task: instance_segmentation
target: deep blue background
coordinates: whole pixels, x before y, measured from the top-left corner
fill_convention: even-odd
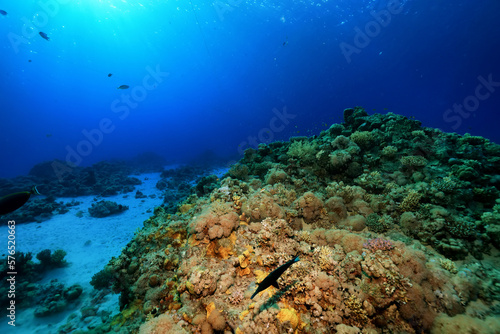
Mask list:
[[[226,157],[238,158],[238,146],[252,136],[265,135],[275,115],[274,108],[297,116],[283,128],[273,132],[273,139],[285,140],[291,136],[316,134],[331,123],[342,121],[342,112],[345,107],[362,106],[369,112],[392,112],[415,117],[425,125],[451,131],[482,135],[500,144],[498,107],[500,103],[500,86],[466,118],[460,117],[460,124],[442,119],[446,110],[475,93],[479,75],[500,83],[500,25],[498,21],[500,2],[496,0],[448,2],[407,0],[401,2],[402,9],[381,26],[369,12],[387,10],[388,1],[238,1],[183,1],[45,0],[49,7],[42,8],[37,1],[0,1],[0,8],[9,14],[0,18],[0,109],[0,177],[26,174],[35,163],[56,158],[65,160],[69,150],[86,149],[78,164],[87,165],[109,158],[128,158],[145,151],[155,151],[170,160],[186,161],[209,150]],[[140,92],[148,67],[169,73],[122,119],[114,111],[125,103],[111,104],[124,95]],[[378,25],[367,43],[347,61],[341,50],[341,43],[354,44],[358,27],[361,31]],[[97,129],[102,119],[109,119],[113,130],[89,146],[82,131]],[[52,40],[46,41],[38,35],[39,30],[45,32]],[[122,84],[130,85],[129,90],[116,90]]]

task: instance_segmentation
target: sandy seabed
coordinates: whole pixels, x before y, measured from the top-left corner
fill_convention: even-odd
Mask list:
[[[93,275],[102,269],[113,256],[118,256],[123,248],[131,240],[135,230],[142,227],[144,222],[152,213],[153,208],[162,204],[161,191],[154,186],[160,179],[160,173],[133,175],[141,180],[142,184],[136,187],[134,192],[99,199],[114,201],[122,205],[127,205],[129,209],[117,215],[103,218],[94,218],[89,215],[88,210],[96,196],[90,196],[71,198],[59,198],[55,200],[64,202],[79,201],[79,205],[69,208],[69,212],[54,217],[42,223],[28,223],[16,225],[16,252],[32,252],[34,255],[45,249],[55,250],[62,249],[67,252],[65,259],[70,264],[66,267],[57,269],[47,272],[38,284],[45,284],[55,279],[67,286],[79,283],[83,288],[83,292],[76,302],[69,305],[68,309],[58,314],[42,318],[35,318],[34,313],[35,307],[26,309],[16,310],[16,316],[15,327],[8,325],[9,318],[3,319],[0,323],[0,333],[55,333],[59,327],[67,322],[69,316],[90,300],[93,287],[89,283]],[[100,306],[99,310],[111,311],[112,315],[119,312],[118,301],[118,295],[107,295],[105,301]],[[7,225],[2,225],[0,231],[3,242],[7,244],[8,229]],[[148,197],[141,199],[136,199],[134,193],[138,190]],[[77,217],[78,211],[83,211],[83,217]],[[149,198],[153,194],[156,198]]]

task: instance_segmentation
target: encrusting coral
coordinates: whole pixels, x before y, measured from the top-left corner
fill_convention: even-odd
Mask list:
[[[118,257],[112,259],[106,268],[108,275],[112,275],[113,291],[120,294],[121,313],[97,330],[136,333],[416,333],[430,332],[442,333],[455,326],[453,321],[470,321],[467,326],[477,332],[493,333],[500,298],[497,243],[500,233],[499,223],[500,149],[486,140],[446,133],[422,127],[418,121],[393,114],[369,116],[362,108],[344,110],[344,123],[335,125],[314,137],[260,145],[258,150],[248,149],[244,157],[210,193],[191,196],[178,206],[188,205],[189,209],[171,215],[159,206]],[[271,287],[250,299],[258,283],[272,271],[297,255],[301,260],[282,274],[278,281],[279,289]],[[472,157],[461,145],[473,147],[483,153]]]

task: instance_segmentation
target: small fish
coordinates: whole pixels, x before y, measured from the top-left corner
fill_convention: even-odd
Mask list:
[[[269,286],[273,286],[277,289],[279,289],[279,286],[277,282],[278,278],[282,275],[284,271],[290,267],[294,263],[299,261],[299,256],[296,256],[296,257],[279,267],[272,271],[259,285],[257,289],[251,297],[251,300],[257,294],[262,291],[266,290]]]
[[[50,41],[50,39],[47,35],[46,33],[40,31],[39,34],[41,37],[48,41]]]
[[[127,89],[130,87],[127,85],[122,85],[117,88],[118,89]]]
[[[10,213],[18,209],[24,205],[29,199],[32,194],[40,195],[35,185],[31,190],[27,191],[14,193],[4,196],[0,198],[0,216],[5,214]]]
[[[28,62],[32,62],[31,58],[30,60],[29,58]]]
[[[112,75],[112,73],[110,73],[106,76],[111,77]]]
[[[0,14],[4,16],[8,15],[7,14],[7,12],[3,10],[0,10]]]

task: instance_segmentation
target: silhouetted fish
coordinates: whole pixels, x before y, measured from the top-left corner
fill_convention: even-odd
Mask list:
[[[299,261],[299,256],[296,256],[296,257],[279,267],[271,272],[259,285],[257,289],[251,297],[251,300],[257,294],[262,291],[266,289],[271,285],[278,289],[279,289],[279,284],[278,286],[277,280],[283,273],[286,269],[287,269],[294,263]]]
[[[47,34],[43,32],[39,32],[39,35],[43,38],[48,41],[50,41],[50,39],[47,35]]]
[[[108,77],[111,77],[112,75],[112,73],[110,73],[109,72]]]
[[[117,88],[118,89],[127,89],[130,87],[127,85],[122,85]]]
[[[12,212],[16,210],[25,204],[29,199],[32,194],[40,194],[34,185],[30,191],[19,192],[3,196],[0,200],[0,215],[4,215],[8,213]]]
[[[6,16],[7,14],[7,12],[3,10],[0,10],[0,14]]]

